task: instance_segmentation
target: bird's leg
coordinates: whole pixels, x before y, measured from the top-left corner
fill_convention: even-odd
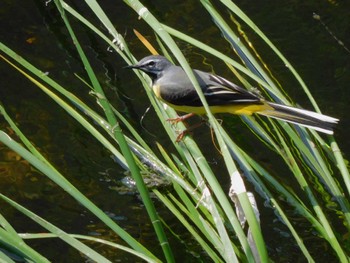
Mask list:
[[[184,137],[185,136],[195,129],[199,127],[204,123],[206,122],[203,118],[202,121],[199,122],[191,126],[178,134],[176,141],[176,142],[180,142]],[[189,113],[184,115],[176,118],[171,118],[167,119],[167,121],[174,125],[175,124],[176,124],[196,115],[197,114],[191,113]]]
[[[172,124],[177,124],[178,122],[182,122],[187,119],[195,115],[194,113],[188,113],[188,114],[174,118],[170,118],[166,120]]]
[[[205,123],[207,122],[204,120],[201,121],[193,125],[181,132],[179,134],[177,137],[176,142],[180,142],[184,137],[185,136],[195,129],[199,127]]]

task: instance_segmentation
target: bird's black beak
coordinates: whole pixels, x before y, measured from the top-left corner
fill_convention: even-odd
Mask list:
[[[137,65],[129,65],[122,68],[126,69],[139,69],[139,66]]]

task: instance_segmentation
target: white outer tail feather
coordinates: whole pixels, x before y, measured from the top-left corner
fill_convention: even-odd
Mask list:
[[[268,106],[269,105],[275,109],[273,110],[268,110],[257,112],[258,114],[292,123],[306,127],[328,134],[333,135],[332,125],[333,126],[338,123],[339,120],[335,118],[307,110],[291,107],[284,105],[268,102]]]

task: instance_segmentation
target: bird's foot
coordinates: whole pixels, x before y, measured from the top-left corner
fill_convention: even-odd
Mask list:
[[[187,135],[191,133],[192,131],[201,126],[205,123],[205,120],[202,120],[202,121],[195,124],[184,130],[180,132],[179,133],[177,137],[176,142],[178,142],[182,141],[183,138]]]
[[[182,122],[187,119],[195,115],[194,113],[188,113],[188,114],[174,118],[171,118],[167,119],[168,122],[174,125],[180,122]]]
[[[182,141],[185,136],[189,134],[189,132],[187,128],[186,130],[184,130],[178,133],[178,135],[176,139],[176,143],[178,143]]]

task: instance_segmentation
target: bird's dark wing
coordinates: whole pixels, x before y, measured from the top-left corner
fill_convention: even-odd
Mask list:
[[[217,106],[237,104],[261,103],[261,98],[250,92],[219,76],[214,75],[198,70],[194,70],[195,75],[209,106]],[[191,106],[195,107],[202,106],[200,99],[194,87],[188,78],[185,72],[180,67],[174,66],[170,75],[165,75],[156,81],[155,84],[161,86],[160,95],[162,99],[174,105],[187,106]]]
[[[241,104],[256,103],[261,103],[261,98],[254,94],[244,89],[229,81],[222,77],[202,72],[198,71],[198,76],[203,79],[206,79],[201,83],[206,84],[202,86],[203,95],[204,94],[207,101],[210,106],[221,105]]]

